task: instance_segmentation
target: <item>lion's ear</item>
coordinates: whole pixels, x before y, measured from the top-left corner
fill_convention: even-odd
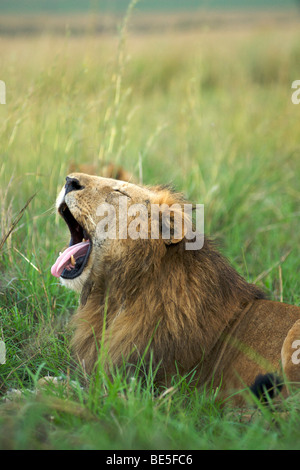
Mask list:
[[[169,206],[164,210],[162,211],[161,218],[161,233],[163,241],[167,245],[177,244],[183,240],[185,234],[184,229],[184,213],[182,208],[180,204],[173,204],[170,208]]]

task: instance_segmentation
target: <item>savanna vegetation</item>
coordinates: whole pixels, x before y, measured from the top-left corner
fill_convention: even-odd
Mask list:
[[[0,340],[6,344],[6,363],[0,365],[0,449],[300,449],[300,398],[296,393],[279,405],[267,407],[249,405],[248,410],[232,410],[223,407],[217,388],[211,387],[204,392],[191,389],[188,377],[175,381],[172,388],[159,395],[155,394],[151,376],[144,387],[137,379],[127,384],[120,371],[112,384],[99,367],[94,378],[75,368],[69,349],[70,333],[67,323],[78,303],[77,295],[64,289],[50,273],[50,268],[68,237],[66,226],[55,213],[54,203],[71,163],[94,163],[100,172],[106,162],[120,164],[145,184],[170,183],[196,203],[205,203],[205,232],[217,240],[221,250],[241,274],[264,289],[269,298],[300,305],[299,278],[299,248],[300,106],[291,103],[292,82],[300,78],[300,37],[298,20],[294,13],[284,22],[273,21],[271,12],[248,25],[238,21],[206,27],[146,33],[130,32],[130,13],[119,24],[115,34],[97,34],[92,30],[76,36],[66,26],[64,34],[1,35],[0,77],[6,84],[6,105],[0,105],[0,244]],[[61,376],[71,381],[35,394],[37,380],[46,375]],[[24,213],[19,213],[34,194]]]

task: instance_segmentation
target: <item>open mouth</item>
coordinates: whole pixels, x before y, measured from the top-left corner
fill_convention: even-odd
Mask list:
[[[67,206],[64,202],[59,208],[59,212],[69,227],[71,238],[68,248],[64,252],[60,254],[55,263],[52,267],[51,270],[52,275],[58,278],[61,277],[65,279],[73,279],[79,277],[87,263],[91,250],[92,244],[86,231],[76,220]]]

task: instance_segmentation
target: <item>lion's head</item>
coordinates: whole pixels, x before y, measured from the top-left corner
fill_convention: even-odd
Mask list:
[[[179,243],[187,232],[187,228],[183,226],[183,216],[185,221],[190,220],[187,213],[183,214],[181,196],[171,192],[165,188],[149,188],[128,183],[123,181],[77,173],[73,173],[66,178],[66,183],[59,195],[56,202],[57,209],[69,228],[71,238],[68,247],[58,258],[52,267],[51,271],[54,276],[60,279],[65,286],[80,292],[94,270],[101,271],[101,261],[111,253],[120,256],[126,252],[131,241],[136,241],[135,245],[159,257],[163,257],[167,246]],[[179,223],[180,235],[174,228],[175,221]],[[154,207],[158,207],[157,217],[152,216]],[[171,212],[164,214],[171,207]],[[144,239],[150,242],[145,244]]]

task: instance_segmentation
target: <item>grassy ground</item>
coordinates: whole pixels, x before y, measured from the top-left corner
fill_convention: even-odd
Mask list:
[[[264,288],[270,298],[300,305],[299,284],[299,245],[300,107],[291,103],[291,82],[300,78],[300,45],[299,28],[287,28],[285,24],[277,28],[220,29],[162,35],[109,37],[104,36],[60,37],[53,36],[1,38],[0,77],[7,85],[6,105],[0,105],[0,187],[1,233],[2,238],[30,196],[37,194],[1,250],[0,267],[0,340],[6,341],[7,363],[0,365],[0,391],[4,398],[11,388],[24,390],[24,401],[3,402],[0,407],[0,448],[80,449],[277,449],[300,448],[299,396],[292,396],[274,414],[265,409],[244,413],[223,410],[216,390],[210,390],[207,395],[190,389],[187,378],[174,384],[174,389],[159,397],[154,395],[151,380],[143,389],[137,380],[127,385],[119,375],[111,385],[101,372],[92,380],[74,371],[68,346],[70,337],[67,324],[77,304],[77,296],[60,286],[50,273],[50,268],[67,237],[67,230],[52,210],[55,198],[72,161],[102,165],[106,160],[120,163],[145,183],[172,183],[192,201],[205,204],[206,232],[218,239],[222,251],[243,276]],[[32,392],[39,378],[48,374],[69,376],[75,384],[51,389],[36,398]],[[79,378],[86,388],[79,388]]]

